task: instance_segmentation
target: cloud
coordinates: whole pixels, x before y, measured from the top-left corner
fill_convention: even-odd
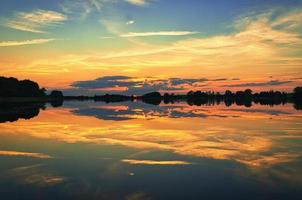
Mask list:
[[[25,152],[9,151],[0,151],[0,156],[23,156],[27,157],[40,158],[51,158],[51,156],[47,155],[48,154],[38,153],[33,153]]]
[[[253,87],[270,86],[277,86],[287,84],[293,82],[291,81],[282,81],[276,80],[272,80],[270,81],[265,82],[251,83],[242,83],[238,84],[224,85],[224,87]]]
[[[275,19],[272,24],[273,27],[282,27],[286,29],[294,29],[302,26],[301,17],[302,19],[302,14],[301,10],[296,10],[292,12],[291,12],[288,14],[280,16]]]
[[[121,93],[131,95],[137,95],[155,91],[160,91],[164,92],[168,91],[172,92],[174,91],[185,92],[185,90],[191,90],[193,85],[195,89],[205,86],[201,84],[221,81],[228,80],[225,78],[208,79],[206,78],[162,78],[160,79],[152,77],[143,78],[139,78],[127,76],[104,76],[94,80],[80,81],[76,81],[70,85],[75,88],[71,89],[65,90],[66,93],[74,94],[74,92],[86,90],[85,94],[94,94],[98,92],[106,92]]]
[[[277,77],[285,73],[291,76],[296,76],[300,69],[302,60],[300,55],[302,42],[301,33],[297,31],[285,29],[282,26],[277,28],[272,25],[277,19],[264,15],[251,17],[239,26],[235,27],[235,23],[231,26],[235,29],[231,32],[203,37],[188,38],[169,42],[151,43],[142,41],[144,38],[139,41],[131,41],[119,49],[114,47],[102,51],[84,52],[59,56],[55,59],[47,58],[42,57],[32,62],[28,61],[26,67],[24,67],[24,62],[15,64],[15,60],[9,61],[13,64],[19,66],[17,69],[7,69],[7,73],[13,75],[17,73],[33,73],[37,70],[38,74],[42,69],[48,72],[50,79],[58,79],[58,75],[52,71],[59,71],[63,68],[69,69],[69,78],[64,74],[64,80],[66,85],[73,81],[73,76],[79,76],[92,77],[101,71],[105,74],[116,74],[116,72],[135,75],[146,76],[150,75],[159,77],[167,74],[172,77],[193,77],[197,74],[207,74],[208,77],[223,76],[238,78],[238,73],[243,75],[239,78],[244,79],[249,74],[256,78],[261,78],[265,73]],[[120,32],[116,24],[110,31],[119,37]],[[285,18],[291,14],[280,16],[280,19]],[[125,27],[125,20],[123,19],[121,24]],[[112,25],[111,21],[107,19],[107,23]]]
[[[129,21],[128,22],[127,20],[126,25],[130,25],[135,23],[135,21],[131,20]]]
[[[146,0],[124,0],[127,2],[134,5],[139,6],[144,6],[148,3],[147,2]]]
[[[30,12],[26,12],[28,13],[23,12],[17,13],[15,17],[12,19],[8,21],[6,25],[11,28],[23,31],[38,33],[46,33],[42,29],[49,26],[57,25],[67,20],[67,16],[64,15],[58,12],[46,10],[39,10],[41,9]]]
[[[143,37],[161,36],[182,36],[198,34],[200,32],[186,31],[160,31],[156,32],[131,32],[117,35],[119,36],[117,37],[126,38]],[[126,22],[126,25],[130,25],[134,23],[134,21],[130,21]],[[111,39],[115,37],[113,37],[101,37],[101,39]]]
[[[118,1],[116,0],[64,0],[62,4],[61,5],[61,9],[62,9],[64,13],[71,14],[73,14],[82,18],[84,18],[88,16],[91,12],[96,11],[100,11],[104,8],[106,4],[115,3]]]
[[[192,79],[176,78],[171,78],[169,79],[171,83],[171,85],[175,86],[180,85],[186,84],[191,85],[193,85],[195,83],[206,82],[210,80],[206,78],[196,79]]]
[[[125,34],[121,34],[120,37],[126,37],[124,38],[133,37],[141,37],[158,36],[181,36],[197,34],[200,32],[184,31],[160,31],[158,32],[130,32]]]
[[[71,86],[82,89],[89,89],[91,90],[96,89],[100,90],[101,89],[112,91],[112,88],[120,88],[121,92],[125,92],[129,94],[142,94],[148,92],[163,90],[178,90],[182,88],[175,87],[182,84],[186,84],[199,81],[192,79],[185,79],[183,80],[175,78],[169,79],[160,79],[152,78],[150,79],[146,78],[146,79],[142,78],[138,79],[134,77],[122,76],[104,76],[106,77],[101,77],[94,80],[82,81],[75,82],[71,84]],[[117,92],[119,91],[114,91]]]
[[[147,160],[137,160],[127,159],[123,159],[121,162],[133,165],[187,165],[191,164],[191,163],[184,161],[163,161]]]
[[[275,23],[266,15],[261,15],[250,18],[243,23],[238,27],[236,27],[234,32],[227,34],[216,35],[200,38],[199,37],[177,41],[167,45],[163,44],[138,44],[125,50],[121,50],[104,53],[97,56],[94,54],[93,60],[95,64],[100,64],[126,68],[127,66],[133,68],[146,71],[147,67],[152,68],[160,67],[166,72],[173,67],[178,67],[179,73],[189,73],[184,66],[188,66],[197,73],[201,70],[214,74],[228,68],[232,70],[227,71],[227,73],[233,72],[242,68],[250,72],[257,73],[269,72],[273,71],[277,73],[285,68],[289,70],[294,71],[298,68],[301,62],[299,55],[300,50],[299,46],[302,42],[301,34],[297,32],[291,32],[286,29],[278,28],[274,28],[272,24]],[[171,32],[143,32],[137,32],[121,34],[114,33],[121,37],[138,37],[160,35],[178,35]],[[229,76],[236,76],[235,72]],[[183,31],[175,31],[179,34]],[[236,26],[236,21],[232,26]]]
[[[116,87],[125,87],[134,86],[137,82],[130,80],[133,78],[126,76],[104,76],[106,77],[101,77],[94,80],[82,81],[75,82],[71,84],[71,86],[80,88],[91,89],[98,89]]]
[[[30,45],[35,44],[39,44],[46,43],[57,40],[59,39],[49,38],[51,39],[36,39],[32,40],[18,41],[0,41],[0,47],[19,46]]]

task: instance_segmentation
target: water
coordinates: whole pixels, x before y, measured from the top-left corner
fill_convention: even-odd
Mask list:
[[[54,108],[49,105],[43,110],[36,106],[32,112],[24,118],[2,116],[0,127],[0,189],[1,199],[164,199],[302,199],[302,112],[297,110],[290,104],[274,107],[255,105],[249,108],[235,105],[227,108],[223,105],[207,106],[190,106],[185,103],[155,106],[137,102],[110,104],[91,102],[67,102],[61,107]],[[6,108],[10,113],[20,112],[19,108],[14,109]]]

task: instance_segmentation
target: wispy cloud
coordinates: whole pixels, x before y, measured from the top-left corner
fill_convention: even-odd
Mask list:
[[[94,11],[101,11],[106,4],[115,3],[118,1],[116,0],[64,0],[60,5],[64,13],[70,14],[74,14],[78,16],[80,16],[80,18],[84,18]]]
[[[223,86],[225,87],[253,87],[270,86],[277,86],[287,84],[293,82],[291,81],[284,81],[274,80],[270,80],[272,81],[263,82],[259,82],[247,83],[234,84],[228,85]]]
[[[292,11],[277,18],[273,18],[266,15],[259,15],[250,17],[243,23],[237,27],[233,24],[234,32],[217,35],[213,35],[206,37],[201,37],[193,34],[194,38],[162,43],[140,42],[132,43],[126,47],[106,49],[105,51],[84,52],[60,56],[56,59],[40,58],[29,64],[24,69],[24,62],[15,64],[21,67],[14,69],[7,69],[8,73],[13,75],[17,73],[33,73],[42,69],[46,71],[52,78],[57,79],[56,71],[61,71],[62,68],[69,70],[70,77],[64,76],[66,86],[73,81],[73,76],[82,76],[82,74],[89,74],[89,79],[96,78],[91,74],[97,74],[101,70],[104,75],[117,75],[122,74],[134,76],[138,74],[141,76],[150,76],[160,77],[168,74],[172,77],[194,77],[194,75],[202,73],[210,77],[222,76],[225,77],[238,77],[244,68],[243,79],[250,73],[255,77],[261,78],[264,74],[277,76],[287,74],[294,77],[301,68],[301,46],[302,42],[301,33],[295,30],[290,30],[283,26],[274,26],[292,16]],[[125,36],[135,36],[139,34],[127,34],[119,29],[111,26],[109,32],[114,33],[108,37],[103,37],[103,39],[118,37],[122,34]],[[112,21],[107,20],[105,24],[116,25]],[[123,19],[121,24],[125,26],[125,20]],[[294,83],[281,85],[285,87]],[[296,23],[301,23],[291,17]],[[13,59],[10,63],[16,63]],[[251,80],[245,80],[248,82],[254,82]],[[279,80],[284,80],[281,76]],[[258,80],[264,82],[268,80]]]
[[[38,33],[46,33],[42,29],[48,26],[52,25],[56,25],[62,23],[62,22],[67,20],[67,16],[64,15],[58,12],[46,10],[39,10],[41,9],[30,12],[23,12],[17,13],[15,17],[12,19],[8,21],[6,25],[11,28],[23,31]]]
[[[300,9],[301,10],[296,10],[292,12],[289,14],[277,17],[277,18],[272,24],[273,28],[274,27],[282,26],[283,28],[290,29],[294,29],[300,27],[302,27],[302,21],[301,23],[302,15],[302,10]]]
[[[127,2],[134,5],[139,6],[144,6],[148,3],[147,2],[146,0],[124,0]]]
[[[125,34],[121,34],[120,37],[140,37],[157,36],[181,36],[188,35],[197,34],[200,32],[184,31],[161,31],[157,32],[130,32]]]
[[[161,36],[182,36],[198,34],[200,32],[190,31],[159,31],[157,32],[132,32],[120,34],[116,37],[126,38],[143,37]],[[106,37],[99,37],[102,39],[111,39],[116,38],[113,36],[110,36]],[[125,25],[130,25],[136,23],[133,21],[129,21],[125,23],[127,24]]]
[[[17,46],[22,46],[26,45],[39,44],[46,43],[57,40],[59,39],[49,38],[51,39],[37,39],[21,41],[0,41],[0,47],[4,47]]]

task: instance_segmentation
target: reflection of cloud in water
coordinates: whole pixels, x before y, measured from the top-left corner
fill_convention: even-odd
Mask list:
[[[292,161],[300,155],[301,157],[301,148],[292,145],[296,145],[290,141],[301,139],[301,128],[299,118],[292,118],[285,114],[281,116],[274,116],[274,118],[266,117],[261,113],[244,113],[244,117],[232,118],[222,118],[218,117],[210,118],[191,118],[185,117],[172,119],[167,115],[159,114],[158,110],[154,111],[155,106],[148,106],[144,110],[133,106],[130,101],[125,107],[121,108],[119,104],[109,105],[112,107],[104,108],[107,104],[100,105],[96,104],[92,104],[92,106],[111,111],[116,112],[124,111],[128,112],[126,108],[132,109],[136,112],[150,112],[152,109],[152,122],[143,117],[137,117],[133,119],[125,121],[111,121],[101,120],[83,115],[73,115],[69,112],[75,112],[75,106],[68,105],[72,108],[51,109],[42,112],[38,119],[29,121],[21,121],[11,124],[1,124],[0,127],[3,133],[18,134],[26,134],[40,138],[76,143],[78,142],[100,144],[119,145],[137,149],[169,151],[179,155],[232,160],[245,164],[252,167],[262,167],[280,163]],[[187,112],[188,109],[195,113],[199,113],[207,112],[206,107],[200,107],[200,111],[193,107],[186,107],[176,106],[173,108],[179,112]],[[222,115],[227,112],[218,107],[211,107],[209,111],[211,115]],[[172,109],[168,106],[159,106],[159,109],[167,110]],[[86,104],[77,110],[90,109]],[[293,116],[300,116],[297,112],[290,110]],[[285,107],[281,108],[286,112],[291,108]],[[235,112],[236,115],[241,112]]]
[[[235,109],[226,109],[224,110],[231,111],[243,112],[252,113],[262,113],[272,115],[287,115],[291,114],[291,113],[284,111],[278,110],[262,109],[251,109],[237,108]]]
[[[264,155],[258,159],[256,155],[255,158],[251,157],[250,159],[240,160],[240,162],[250,166],[259,167],[261,166],[270,167],[277,164],[284,163],[292,161],[296,159],[301,155],[297,154],[293,154],[287,153],[283,152],[285,153],[277,153],[273,155],[264,156],[266,155]]]
[[[111,109],[101,108],[88,108],[84,109],[81,109],[73,111],[74,114],[79,115],[89,116],[93,116],[99,119],[108,120],[120,121],[125,120],[133,119],[131,116],[135,114],[135,111],[127,110],[119,110],[119,111]],[[128,116],[130,117],[127,117]]]
[[[218,117],[227,117],[227,115],[206,113],[207,110],[202,109],[182,110],[185,106],[154,106],[146,104],[134,103],[128,103],[127,106],[117,106],[107,105],[90,107],[80,108],[74,109],[73,113],[77,115],[88,116],[92,116],[104,120],[110,120],[119,121],[135,119],[142,118],[146,118],[151,119],[157,117],[182,118],[184,117],[191,118],[195,118]]]
[[[56,175],[52,172],[48,171],[43,165],[39,164],[35,165],[34,165],[19,167],[9,170],[7,174],[10,177],[23,184],[29,184],[41,187],[46,187],[56,185],[62,183],[66,180],[66,178]]]
[[[187,165],[191,164],[191,163],[184,161],[163,161],[147,160],[139,160],[127,159],[123,159],[122,162],[125,163],[135,165]]]
[[[90,102],[91,104],[87,104],[81,105],[74,103],[68,102],[66,106],[72,109],[74,114],[82,116],[92,116],[104,120],[120,121],[136,119],[142,118],[147,119],[151,119],[159,117],[178,118],[198,118],[217,117],[221,118],[232,117],[241,117],[242,112],[253,114],[261,113],[266,114],[261,117],[265,117],[265,115],[276,116],[281,115],[290,115],[293,113],[291,111],[277,108],[278,107],[257,106],[257,105],[250,108],[235,107],[226,108],[222,105],[223,106],[190,106],[184,103],[179,103],[171,105],[165,105],[157,106],[141,103],[143,102],[125,102],[113,104],[107,104],[99,102]]]
[[[51,158],[51,156],[47,155],[48,154],[38,153],[33,153],[25,152],[9,151],[0,151],[0,156],[22,156],[36,158]]]
[[[150,197],[150,196],[143,192],[136,192],[131,194],[130,194],[125,197],[125,200],[151,200],[154,199]]]

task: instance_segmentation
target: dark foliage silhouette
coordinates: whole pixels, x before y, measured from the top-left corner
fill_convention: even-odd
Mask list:
[[[0,77],[0,98],[13,97],[44,97],[43,101],[50,102],[55,107],[61,106],[64,100],[80,100],[82,101],[87,100],[102,101],[108,103],[112,103],[126,101],[142,100],[144,102],[148,104],[157,105],[161,104],[162,100],[165,104],[174,103],[180,101],[186,101],[190,105],[195,105],[199,106],[204,105],[214,105],[222,103],[223,101],[226,106],[230,106],[234,104],[241,106],[250,107],[254,104],[267,105],[271,106],[276,105],[282,105],[286,103],[294,103],[294,107],[297,109],[301,109],[302,105],[302,87],[296,87],[293,93],[288,93],[277,91],[263,91],[255,94],[250,88],[243,91],[239,91],[233,92],[227,89],[224,94],[217,93],[210,91],[206,92],[198,91],[190,91],[185,95],[178,95],[166,93],[162,96],[159,92],[154,92],[142,95],[143,96],[128,96],[115,94],[97,95],[92,97],[88,96],[63,96],[63,92],[56,90],[53,91],[47,96],[44,88],[41,89],[37,83],[29,80],[20,81],[15,78],[10,78]]]
[[[294,103],[295,109],[301,109],[302,99],[302,87],[296,87],[293,94],[289,94],[284,92],[276,91],[265,91],[258,93],[253,93],[252,89],[247,89],[243,91],[231,92],[230,90],[226,90],[224,94],[217,93],[213,92],[190,91],[185,95],[178,95],[165,93],[162,97],[159,93],[151,93],[152,95],[148,94],[148,96],[144,96],[143,102],[150,103],[150,99],[160,105],[162,99],[165,104],[173,103],[179,101],[186,101],[190,105],[194,105],[198,106],[205,105],[213,105],[220,104],[222,101],[227,107],[235,104],[239,106],[251,107],[253,103],[254,104],[267,105],[271,106],[276,105],[283,105],[287,103]]]
[[[0,105],[0,123],[17,121],[19,119],[29,119],[34,117],[38,115],[40,111],[40,109],[44,109],[45,107],[45,103],[41,102],[32,103],[28,102],[27,103],[21,102],[23,103],[17,102],[1,102]]]
[[[293,96],[294,106],[297,110],[302,110],[302,87],[296,87],[294,90]]]
[[[94,100],[97,101],[103,101],[107,103],[112,103],[116,102],[129,101],[133,98],[129,96],[119,95],[113,95],[105,94],[107,95],[99,96],[94,96]]]
[[[162,97],[160,93],[158,92],[151,92],[153,93],[148,93],[144,95],[141,97],[142,101],[149,104],[158,105],[161,103],[162,99]]]
[[[57,90],[55,90],[51,92],[49,96],[50,98],[50,102],[53,107],[59,107],[63,105],[64,97],[62,92]]]
[[[19,81],[18,79],[14,78],[12,78],[0,77],[0,97],[42,97],[46,96],[44,88],[40,88],[38,84],[36,82],[28,80],[23,80]]]
[[[51,92],[50,95],[51,98],[64,98],[63,93],[61,91],[55,90]]]

